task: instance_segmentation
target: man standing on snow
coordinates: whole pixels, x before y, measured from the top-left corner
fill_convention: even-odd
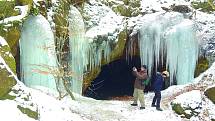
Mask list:
[[[170,74],[166,71],[161,72],[163,73],[158,72],[156,73],[155,80],[153,84],[154,91],[155,95],[153,99],[152,104],[151,106],[153,107],[157,107],[155,108],[159,111],[163,111],[162,110],[160,107],[161,96],[161,92],[163,85],[164,78],[168,77],[169,75]]]
[[[145,109],[144,93],[144,89],[145,87],[143,83],[143,80],[147,80],[148,76],[147,74],[147,70],[145,65],[142,65],[140,71],[138,72],[136,68],[137,67],[133,67],[133,73],[135,76],[136,77],[134,85],[134,92],[133,94],[134,98],[134,102],[130,105],[135,106],[137,106],[137,100],[139,99],[141,105],[140,109]]]

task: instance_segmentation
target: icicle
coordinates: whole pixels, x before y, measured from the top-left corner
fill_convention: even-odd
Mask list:
[[[55,81],[53,70],[57,69],[57,60],[55,51],[54,38],[52,31],[48,22],[42,15],[37,15],[39,16],[29,16],[26,20],[23,25],[20,42],[20,49],[21,75],[21,79],[27,86],[36,88],[38,86],[44,86],[54,90],[56,90],[56,86]]]
[[[189,20],[185,19],[183,22],[175,26],[170,30],[169,31],[166,38],[167,38],[166,43],[167,41],[167,58],[170,71],[170,80],[173,80],[173,74],[176,74],[177,82],[177,84],[185,84],[191,82],[194,77],[194,73],[196,64],[198,57],[198,44],[195,31],[193,22]]]
[[[101,67],[101,62],[103,57],[107,63],[110,59],[110,57],[111,49],[108,41],[103,41],[102,44],[97,45],[96,43],[91,43],[89,49],[89,66],[91,70],[96,67]]]
[[[161,63],[163,64],[164,55],[167,55],[167,65],[169,68],[171,75],[170,77],[172,81],[175,74],[177,74],[176,76],[177,80],[189,80],[191,79],[192,73],[194,73],[196,59],[198,52],[197,54],[198,48],[197,50],[198,43],[196,46],[195,35],[194,30],[190,28],[194,28],[189,26],[188,27],[183,33],[183,29],[178,29],[181,27],[177,27],[177,32],[176,30],[172,30],[172,36],[170,36],[165,38],[166,33],[171,27],[181,23],[184,19],[182,14],[173,12],[171,13],[161,14],[159,15],[155,14],[156,17],[147,16],[143,19],[143,23],[144,23],[139,31],[139,47],[140,51],[141,63],[147,65],[149,70],[149,75],[151,75],[151,72],[154,66],[157,68],[158,64]],[[179,52],[179,48],[185,47],[184,46],[183,44],[188,45],[185,43],[183,43],[185,39],[187,42],[189,38],[189,40],[190,48],[194,48],[195,52],[191,51],[186,51],[188,53],[193,53],[190,55],[194,54],[193,56],[188,59],[194,58],[194,60],[191,60],[187,63],[188,68],[186,68],[186,72],[190,74],[185,75],[182,70],[182,67],[181,69],[183,63],[179,62],[179,58],[189,58],[186,56],[181,56],[181,53],[186,52],[181,50]],[[177,82],[180,84],[185,84],[181,81]],[[185,34],[187,33],[191,34],[189,37]],[[180,77],[179,78],[179,73],[184,76]],[[185,81],[185,83],[189,82],[190,81]],[[182,65],[180,66],[180,68],[178,64]],[[188,67],[188,64],[189,63],[190,65]],[[150,19],[146,18],[150,17]],[[184,33],[184,35],[180,35],[183,34]],[[176,41],[171,41],[174,40]]]
[[[155,14],[156,16],[157,17],[146,16],[147,17],[145,18],[150,17],[150,19],[145,19],[143,23],[145,23],[144,24],[140,30],[139,37],[139,45],[140,51],[141,63],[147,65],[149,70],[149,74],[151,75],[151,71],[153,68],[155,66],[157,67],[160,62],[160,56],[163,57],[165,47],[164,49],[163,47],[165,43],[164,38],[164,31],[169,27],[178,23],[183,20],[183,15],[178,13],[176,13],[172,12],[174,13],[158,14],[160,15]],[[155,59],[155,63],[156,65],[154,65],[154,61]],[[163,63],[163,60],[161,60],[161,63]]]
[[[70,48],[70,55],[71,53],[70,60],[70,68],[69,66],[70,71],[74,74],[71,79],[71,81],[72,91],[77,93],[79,94],[83,93],[82,92],[83,76],[84,72],[87,68],[88,60],[88,55],[89,44],[86,38],[85,37],[85,28],[82,16],[81,15],[77,8],[70,6],[71,9],[69,13],[69,32],[70,42],[69,40]]]
[[[126,46],[126,60],[129,65],[129,60],[132,59],[132,58],[135,53],[135,47],[134,49],[135,45],[135,40],[134,39],[130,39],[128,42],[128,44]]]
[[[106,59],[104,60],[108,62],[110,59],[110,57],[111,49],[108,41],[103,41],[102,45],[101,48],[102,46],[101,50],[104,51],[103,58]]]

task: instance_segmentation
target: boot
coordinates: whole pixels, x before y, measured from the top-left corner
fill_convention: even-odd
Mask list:
[[[131,104],[131,106],[137,106],[137,104]]]
[[[151,107],[156,107],[156,105],[154,104],[152,104]]]
[[[163,111],[160,107],[156,107],[156,110],[161,111]]]

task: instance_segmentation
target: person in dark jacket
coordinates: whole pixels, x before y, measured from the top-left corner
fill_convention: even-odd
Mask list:
[[[157,107],[155,108],[159,111],[163,111],[162,110],[160,107],[161,96],[161,92],[163,85],[164,78],[169,76],[169,73],[166,71],[161,72],[163,73],[158,72],[156,73],[155,80],[153,84],[153,87],[155,95],[152,102],[152,107]]]
[[[140,71],[138,72],[136,68],[137,67],[133,67],[133,73],[136,78],[135,80],[134,87],[134,94],[133,92],[134,102],[130,105],[135,106],[137,106],[137,102],[139,98],[139,100],[141,105],[140,109],[145,109],[144,93],[144,89],[145,87],[143,83],[142,85],[142,81],[147,79],[148,78],[146,66],[144,65],[142,65]]]

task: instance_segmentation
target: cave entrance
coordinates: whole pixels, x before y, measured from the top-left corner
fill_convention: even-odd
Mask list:
[[[134,83],[135,77],[132,73],[132,69],[134,66],[137,67],[138,71],[139,71],[141,65],[141,61],[139,56],[135,56],[128,60],[122,58],[118,60],[112,62],[106,65],[102,66],[100,74],[91,82],[91,86],[89,86],[86,90],[84,94],[85,96],[95,98],[93,99],[108,100],[114,99],[119,100],[125,100],[130,99],[132,95],[133,97]],[[149,75],[150,79],[150,83],[149,85],[145,87],[145,92],[152,91],[152,82],[153,84],[155,78],[156,70],[163,71],[165,70],[165,66],[164,66],[160,64],[157,68],[155,67],[153,68],[152,73],[153,74]],[[170,86],[169,79],[170,78],[166,78],[163,84],[163,89],[165,89]]]
[[[112,62],[106,65],[102,66],[100,74],[93,80],[90,87],[89,86],[85,93],[85,96],[91,97],[96,99],[100,99],[104,100],[111,99],[118,97],[128,97],[133,95],[133,90],[134,80],[135,78],[132,74],[132,67],[134,66],[138,68],[140,68],[140,63],[141,65],[140,58],[141,57],[133,57],[133,58],[128,60],[124,59],[120,59]]]

